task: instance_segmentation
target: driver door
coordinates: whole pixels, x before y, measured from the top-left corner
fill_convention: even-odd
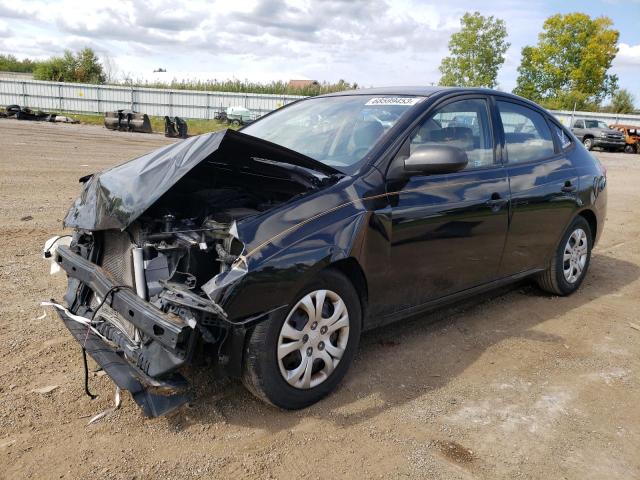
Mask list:
[[[497,279],[508,226],[509,188],[506,172],[496,155],[494,129],[489,101],[485,96],[466,96],[455,98],[436,108],[411,134],[406,144],[392,163],[387,176],[387,188],[391,210],[391,228],[386,313],[391,314],[427,303],[433,300]],[[464,149],[470,161],[465,169],[454,173],[410,176],[398,172],[415,146],[426,143],[451,145]]]

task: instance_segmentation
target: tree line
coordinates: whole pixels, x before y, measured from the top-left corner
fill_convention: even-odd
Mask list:
[[[85,48],[76,53],[65,49],[63,56],[57,56],[41,61],[35,61],[30,59],[18,60],[15,56],[0,54],[0,71],[6,71],[32,74],[34,79],[39,80],[98,84],[114,83],[111,70],[114,66],[104,64],[110,63],[110,59],[105,59],[101,62],[95,52],[90,48]],[[155,88],[245,93],[290,94],[312,96],[358,88],[358,83],[351,83],[341,79],[336,82],[321,82],[299,87],[292,87],[288,82],[280,81],[274,81],[266,83],[252,82],[245,80],[219,80],[215,79],[203,81],[184,80],[156,81],[152,82],[139,80],[125,79],[123,83],[133,86]]]
[[[69,50],[65,50],[63,56],[55,56],[42,61],[36,61],[29,59],[19,60],[14,56],[0,54],[0,71],[7,71],[23,73],[32,73],[35,79],[42,80],[100,84],[106,81],[104,69],[98,57],[91,48],[85,48],[75,53]]]
[[[608,72],[618,51],[619,32],[613,28],[613,22],[607,17],[592,18],[583,12],[551,15],[544,23],[536,44],[522,48],[516,87],[513,92],[551,109],[603,110],[618,113],[631,113],[634,109],[634,98],[627,90],[618,88],[618,77]],[[480,87],[496,88],[499,69],[505,63],[505,55],[510,45],[505,21],[493,16],[486,17],[477,12],[464,14],[460,21],[461,29],[449,37],[449,55],[442,60],[439,68],[442,75],[438,84],[445,86]],[[66,50],[63,55],[42,61],[18,60],[14,55],[0,55],[0,71],[31,72],[35,79],[71,82],[102,83],[112,79],[92,49],[85,48],[76,53]],[[138,82],[127,80],[129,85],[164,88],[253,93],[316,95],[356,88],[357,84],[343,81],[293,88],[285,82],[260,83],[236,80],[214,80],[204,81]],[[608,98],[612,99],[608,105],[602,106],[603,101]]]

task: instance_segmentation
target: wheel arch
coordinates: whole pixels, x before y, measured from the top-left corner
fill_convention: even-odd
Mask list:
[[[578,215],[584,218],[588,223],[591,230],[592,239],[592,243],[594,243],[597,237],[598,229],[598,223],[597,218],[594,212],[590,209],[586,209],[579,212]]]
[[[368,304],[368,283],[364,272],[358,261],[353,257],[348,257],[336,261],[327,266],[326,269],[334,269],[341,273],[351,282],[359,296],[362,313],[362,321],[364,327]]]
[[[595,138],[593,134],[587,134],[583,135],[582,139],[583,141],[587,139],[591,139]]]

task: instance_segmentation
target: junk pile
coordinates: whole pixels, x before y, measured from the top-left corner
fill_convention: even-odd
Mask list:
[[[46,112],[39,110],[33,110],[27,107],[21,107],[18,105],[9,105],[2,111],[0,111],[0,118],[16,118],[17,120],[38,121],[42,121],[64,123],[79,123],[79,121],[70,117]]]
[[[124,109],[110,112],[105,112],[104,121],[105,127],[112,130],[116,130],[143,133],[152,133],[152,127],[148,115],[128,110]]]
[[[168,116],[165,116],[165,137],[176,138],[188,138],[188,127],[187,122],[183,119],[177,116],[172,118]]]

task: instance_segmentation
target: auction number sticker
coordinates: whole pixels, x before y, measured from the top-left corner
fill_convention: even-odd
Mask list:
[[[369,100],[365,105],[369,106],[382,105],[394,105],[392,106],[401,105],[405,105],[410,106],[414,105],[423,99],[420,97],[377,97]]]

